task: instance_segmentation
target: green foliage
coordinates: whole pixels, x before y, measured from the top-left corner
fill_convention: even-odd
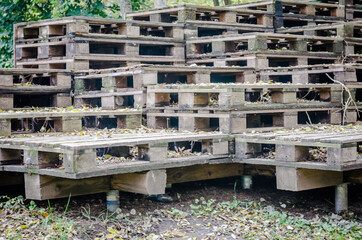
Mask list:
[[[90,16],[103,17],[107,17],[107,15],[105,11],[107,7],[103,4],[102,0],[74,0],[68,1],[60,0],[62,1],[56,0],[49,0],[50,5],[53,6],[51,13],[51,17],[54,18],[69,16]]]
[[[13,33],[13,24],[24,21],[28,21],[37,20],[48,17],[44,14],[47,8],[46,8],[42,1],[18,0],[2,0],[0,3],[0,10],[1,14],[0,23],[0,67],[12,67],[13,41],[12,37]]]

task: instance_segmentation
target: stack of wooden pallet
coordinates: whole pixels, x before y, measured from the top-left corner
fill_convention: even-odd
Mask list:
[[[166,184],[246,174],[262,173],[277,176],[278,188],[296,191],[341,184],[343,171],[360,170],[359,148],[361,131],[358,127],[342,128],[327,124],[355,123],[360,120],[359,113],[361,106],[361,24],[358,20],[358,2],[347,3],[330,0],[318,2],[304,1],[273,1],[256,2],[227,7],[212,7],[185,5],[129,13],[126,20],[74,17],[15,24],[15,66],[20,69],[2,70],[3,108],[10,109],[0,114],[2,121],[2,135],[9,135],[19,129],[28,129],[26,120],[52,122],[50,126],[58,131],[79,130],[83,127],[108,129],[67,134],[50,133],[28,138],[3,138],[0,143],[0,171],[25,173],[26,194],[29,199],[45,199],[99,192],[115,189],[148,194],[164,193]],[[31,98],[28,92],[55,95],[49,106],[43,98]],[[141,125],[141,113],[146,127],[136,130],[130,130]],[[58,97],[67,94],[67,105]],[[31,105],[32,110],[17,109]],[[7,102],[14,95],[13,105]],[[32,127],[33,131],[48,129]],[[31,99],[22,100],[21,94]],[[313,155],[323,156],[316,160]]]
[[[133,65],[141,63],[153,63],[180,64],[184,63],[183,26],[179,24],[154,22],[149,23],[136,21],[128,21],[112,19],[89,18],[85,17],[69,17],[61,19],[47,20],[35,22],[22,23],[15,25],[15,66],[25,68],[50,68],[75,70],[100,69]]]
[[[96,108],[89,108],[84,105],[77,108],[73,108],[71,95],[72,87],[72,74],[70,71],[49,69],[0,69],[0,76],[1,82],[0,89],[1,93],[0,114],[1,123],[0,136],[9,136],[16,133],[27,134],[37,132],[70,132],[75,130],[80,131],[83,127],[94,128],[139,127],[141,123],[141,111],[136,109],[123,109],[115,111],[109,111]]]

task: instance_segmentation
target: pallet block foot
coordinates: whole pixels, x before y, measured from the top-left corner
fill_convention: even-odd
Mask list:
[[[327,171],[311,169],[301,169],[289,167],[276,167],[277,189],[282,190],[297,191],[301,191],[320,188],[339,185],[343,183],[343,172]]]
[[[27,199],[38,200],[43,200],[69,197],[69,195],[74,196],[85,195],[104,192],[108,192],[110,189],[110,177],[101,177],[85,179],[67,179],[49,176],[46,176],[34,174],[24,174],[25,184],[25,195]]]
[[[0,136],[10,136],[11,134],[11,123],[10,119],[3,119],[1,120],[0,121]]]
[[[142,122],[142,116],[137,114],[138,115],[128,115],[124,117],[117,118],[117,127],[120,128],[126,128],[131,129],[140,127]]]
[[[54,122],[54,126],[56,130],[56,131],[69,132],[76,131],[80,131],[82,128],[82,122],[81,118],[64,118],[57,120]]]
[[[74,173],[78,172],[80,170],[84,170],[94,168],[97,166],[96,157],[96,149],[83,149],[81,150],[76,150],[72,152],[74,153],[67,153],[63,155],[63,164],[65,168],[65,172]]]
[[[112,189],[114,189],[123,191],[143,194],[148,195],[165,194],[166,182],[166,170],[151,170],[144,173],[136,173],[122,174],[113,176],[111,183]]]

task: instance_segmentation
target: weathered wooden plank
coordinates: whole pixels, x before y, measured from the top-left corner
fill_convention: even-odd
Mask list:
[[[171,168],[167,169],[167,183],[178,183],[205,180],[221,178],[234,176],[238,176],[243,174],[243,168],[242,164],[228,163],[230,164],[219,164],[197,165],[188,167],[178,168]]]

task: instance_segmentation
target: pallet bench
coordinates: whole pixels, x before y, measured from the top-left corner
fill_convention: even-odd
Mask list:
[[[165,108],[170,109],[174,108],[181,109],[201,109],[205,110],[214,109],[234,110],[261,109],[275,109],[284,107],[289,108],[294,104],[301,108],[312,105],[317,106],[319,101],[325,107],[327,102],[337,106],[341,103],[342,95],[342,87],[337,84],[331,84],[326,86],[325,84],[268,84],[230,84],[216,85],[212,84],[204,85],[164,85],[150,86],[147,90],[147,108],[152,109],[160,109]]]
[[[272,27],[273,23],[272,16],[268,12],[264,11],[251,11],[246,9],[236,10],[230,8],[224,7],[215,7],[191,5],[187,4],[185,5],[177,5],[173,7],[168,7],[127,13],[127,18],[129,19],[153,22],[170,22],[187,23],[188,21],[211,22],[231,23],[235,23],[255,25],[262,25],[268,27]]]
[[[362,165],[362,160],[360,156],[361,148],[362,133],[361,129],[352,131],[347,128],[343,132],[323,131],[300,132],[296,131],[286,132],[278,132],[263,134],[235,135],[235,162],[259,165],[271,165],[276,166],[277,188],[285,190],[298,191],[337,185],[343,182],[343,172],[355,169],[360,169]]]
[[[323,123],[330,124],[341,124],[342,116],[339,108],[335,108],[319,107],[321,108],[290,109],[254,110],[232,111],[208,110],[181,110],[177,109],[151,110],[147,111],[147,126],[157,129],[172,128],[190,131],[220,131],[224,133],[239,133],[257,131],[271,131],[284,128],[294,128],[299,125]]]
[[[80,131],[84,128],[138,128],[141,124],[141,111],[135,109],[111,110],[87,109],[62,109],[46,109],[24,110],[5,112],[0,113],[1,128],[0,133],[1,136],[8,136],[21,133],[22,134],[26,133],[28,134],[40,131],[41,132],[65,132]]]

